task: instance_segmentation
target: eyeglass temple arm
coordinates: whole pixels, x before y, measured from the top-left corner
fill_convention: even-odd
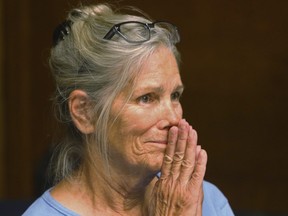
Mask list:
[[[117,29],[114,25],[114,27],[109,30],[109,32],[102,38],[109,40],[116,34],[117,30]]]

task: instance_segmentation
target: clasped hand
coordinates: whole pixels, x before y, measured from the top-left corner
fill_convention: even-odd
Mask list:
[[[206,151],[200,148],[202,147],[197,144],[197,133],[183,118],[179,123],[178,127],[174,126],[170,128],[168,136],[168,142],[161,170],[161,176],[154,186],[148,209],[150,216],[182,215],[186,216],[198,216],[202,215],[203,189],[203,181],[206,169],[207,157]]]

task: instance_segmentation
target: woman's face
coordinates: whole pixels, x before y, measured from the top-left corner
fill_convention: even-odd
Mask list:
[[[177,125],[182,116],[182,108],[179,100],[183,91],[183,87],[180,76],[177,64],[174,56],[168,48],[160,47],[155,53],[150,56],[143,66],[138,77],[134,84],[132,96],[127,103],[127,97],[129,96],[132,86],[127,86],[114,101],[112,108],[111,115],[112,119],[118,115],[117,119],[109,133],[109,152],[112,166],[117,167],[122,170],[131,172],[131,169],[139,170],[147,172],[147,169],[153,172],[157,172],[161,168],[163,157],[167,143],[168,131],[171,126]]]

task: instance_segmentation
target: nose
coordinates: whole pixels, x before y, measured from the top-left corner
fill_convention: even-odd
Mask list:
[[[158,128],[163,130],[164,129],[168,129],[172,127],[173,126],[177,126],[179,122],[182,118],[182,113],[183,113],[181,104],[180,103],[174,104],[171,101],[164,104],[163,104],[160,115],[160,120],[158,123]]]

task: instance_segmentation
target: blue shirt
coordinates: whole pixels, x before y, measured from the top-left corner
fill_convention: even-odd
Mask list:
[[[217,187],[210,183],[205,181],[203,185],[204,195],[204,199],[202,209],[203,207],[202,216],[234,216],[233,212],[226,198],[222,193]],[[35,201],[26,211],[22,216],[78,216],[80,215],[68,209],[62,205],[51,196],[51,195],[48,189],[44,194]]]

